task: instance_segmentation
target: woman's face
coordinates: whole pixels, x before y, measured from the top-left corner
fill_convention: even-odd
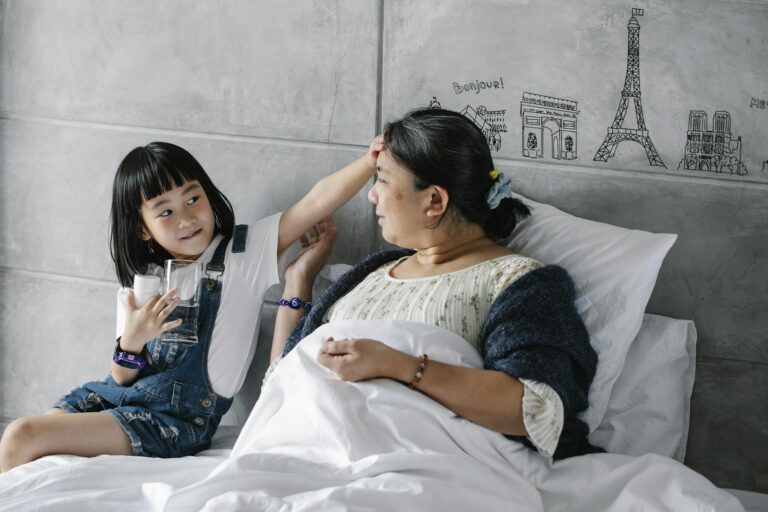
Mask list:
[[[368,199],[375,205],[378,222],[382,229],[382,236],[388,242],[402,247],[413,248],[419,247],[419,233],[429,220],[426,215],[426,210],[429,204],[430,189],[422,191],[415,191],[412,173],[398,164],[391,156],[387,149],[379,153],[377,160],[376,182],[368,194]]]
[[[194,260],[208,247],[215,233],[215,224],[213,211],[204,190],[198,180],[185,182],[180,186],[176,186],[167,192],[151,199],[143,201],[140,211],[145,228],[144,240],[151,238],[175,258]]]

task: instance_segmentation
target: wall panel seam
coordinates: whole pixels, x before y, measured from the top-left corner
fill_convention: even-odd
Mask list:
[[[305,147],[312,147],[336,149],[353,150],[357,151],[361,148],[367,148],[366,144],[348,144],[344,143],[296,139],[234,134],[219,132],[208,132],[173,129],[159,127],[126,125],[111,123],[21,115],[4,112],[0,115],[0,121],[24,122],[49,125],[92,129],[110,131],[121,131],[138,133],[165,134],[170,136],[194,138],[232,142],[240,142],[252,144],[266,144]]]
[[[560,171],[566,171],[571,173],[590,174],[604,177],[609,176],[628,178],[702,185],[714,185],[726,188],[744,189],[747,185],[751,188],[756,188],[768,190],[768,182],[744,179],[734,180],[711,177],[705,177],[650,171],[641,171],[622,169],[550,162],[545,163],[537,162],[531,162],[503,157],[493,157],[494,163],[498,166],[524,167],[528,169],[540,170],[545,172]]]
[[[697,356],[697,364],[717,365],[723,363],[742,365],[760,367],[768,369],[768,362],[757,360],[744,360],[735,358],[717,357],[706,355]]]
[[[377,66],[376,75],[377,79],[376,90],[376,100],[375,133],[378,134],[382,130],[383,108],[383,76],[384,70],[383,66],[384,58],[384,0],[378,0],[378,7],[377,57]]]
[[[117,280],[109,280],[83,277],[57,273],[26,269],[14,267],[0,266],[0,273],[30,277],[38,279],[57,281],[75,282],[84,284],[115,288],[119,287]]]

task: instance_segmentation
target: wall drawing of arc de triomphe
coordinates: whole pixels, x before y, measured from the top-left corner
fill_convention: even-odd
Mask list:
[[[564,159],[569,160],[577,158],[577,101],[524,92],[521,104],[520,112],[522,120],[522,155],[531,158],[545,158],[545,146],[548,147],[546,156],[556,159]]]

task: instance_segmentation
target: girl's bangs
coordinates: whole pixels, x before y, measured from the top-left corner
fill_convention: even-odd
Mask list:
[[[152,199],[171,190],[172,188],[183,185],[185,182],[192,181],[199,178],[191,174],[189,169],[184,170],[172,165],[162,165],[161,162],[153,161],[149,165],[143,166],[140,172],[134,175],[136,181],[131,188],[140,194],[139,203]]]

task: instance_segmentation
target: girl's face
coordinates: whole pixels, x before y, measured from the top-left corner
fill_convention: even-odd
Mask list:
[[[143,201],[140,210],[144,226],[143,240],[152,239],[176,259],[194,260],[208,247],[215,233],[215,223],[213,211],[204,190],[198,180],[184,182],[181,186],[175,187],[165,193],[148,200]]]
[[[431,219],[426,216],[426,211],[429,206],[430,190],[416,191],[414,187],[413,176],[409,171],[401,166],[390,156],[389,151],[385,150],[378,154],[376,182],[369,191],[368,198],[375,206],[379,224],[382,228],[382,236],[387,242],[395,244],[401,247],[416,248],[420,246],[419,232]]]

